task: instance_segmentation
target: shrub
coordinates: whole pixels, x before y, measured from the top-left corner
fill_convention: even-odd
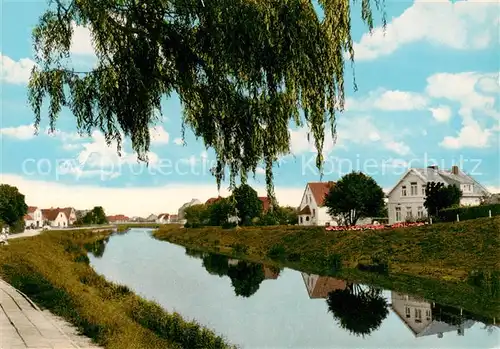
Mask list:
[[[232,247],[234,252],[238,254],[245,254],[248,250],[248,246],[247,246],[243,244],[237,243],[230,246]]]
[[[299,262],[301,258],[301,257],[300,253],[292,253],[287,256],[287,260],[291,262]]]
[[[224,223],[223,223],[221,227],[223,228],[221,229],[231,229],[236,227],[238,225],[234,222],[226,222]]]
[[[271,259],[282,259],[285,257],[286,253],[286,251],[284,246],[280,244],[274,244],[269,250],[267,254]]]
[[[327,263],[330,267],[332,272],[335,272],[333,273],[340,271],[342,268],[342,256],[339,254],[332,254],[327,256]]]
[[[447,222],[455,221],[458,213],[460,220],[466,220],[479,218],[484,217],[488,217],[490,209],[492,216],[500,215],[500,204],[493,204],[491,205],[485,205],[465,207],[454,208],[444,209],[439,212],[439,217],[440,221]]]

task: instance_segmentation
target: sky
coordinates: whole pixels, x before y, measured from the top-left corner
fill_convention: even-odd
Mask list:
[[[277,199],[281,205],[299,205],[306,183],[310,181],[335,180],[352,171],[362,171],[371,176],[386,190],[391,189],[409,167],[422,167],[436,164],[446,170],[455,164],[475,178],[492,192],[500,192],[500,162],[499,145],[500,123],[500,44],[499,31],[500,5],[494,1],[451,1],[447,0],[399,1],[385,0],[387,23],[385,33],[380,26],[380,13],[376,12],[377,26],[371,34],[360,19],[359,7],[354,6],[352,16],[356,60],[354,72],[348,64],[346,71],[346,110],[338,116],[336,143],[328,133],[323,151],[325,161],[323,178],[314,166],[316,151],[306,129],[291,126],[291,154],[281,158],[274,170]],[[43,207],[72,206],[78,209],[102,205],[108,214],[147,215],[162,212],[174,213],[183,203],[195,198],[204,201],[219,194],[215,180],[209,171],[215,160],[214,152],[188,130],[184,142],[181,137],[181,105],[175,94],[162,102],[163,114],[160,122],[150,130],[153,138],[149,156],[149,166],[138,162],[127,141],[119,157],[115,144],[107,145],[100,131],[93,132],[91,137],[80,137],[77,133],[75,118],[69,111],[63,111],[57,122],[57,131],[52,134],[47,133],[48,117],[43,114],[39,134],[35,136],[33,127],[34,115],[27,103],[27,84],[33,64],[32,30],[47,7],[46,1],[23,1],[1,0],[1,110],[0,133],[1,139],[0,182],[17,186],[25,196],[28,204]],[[73,64],[91,67],[96,61],[88,29],[76,26],[71,50]],[[257,174],[248,182],[262,195],[266,195],[264,169],[258,167]],[[227,196],[229,182],[224,182],[219,193]],[[354,75],[359,90],[352,88]]]

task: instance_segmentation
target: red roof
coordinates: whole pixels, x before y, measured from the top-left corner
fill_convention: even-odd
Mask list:
[[[61,211],[58,207],[57,209],[42,209],[42,215],[45,220],[54,221],[57,217],[60,211]]]
[[[317,281],[313,289],[310,293],[310,298],[327,298],[329,293],[336,290],[344,290],[347,285],[345,281],[338,279],[330,277],[320,276]]]
[[[126,216],[122,214],[117,215],[107,216],[107,220],[110,222],[123,221],[128,221],[130,220],[129,217]]]
[[[271,205],[271,202],[269,198],[267,197],[259,197],[259,199],[262,203],[263,210],[264,212],[268,211]]]
[[[37,207],[35,206],[28,206],[28,211],[26,212],[30,213],[34,213],[36,211]]]
[[[29,214],[25,214],[27,215],[24,215],[23,219],[26,220],[33,220],[33,217]]]
[[[324,203],[325,197],[328,193],[330,189],[335,183],[336,182],[330,181],[328,182],[312,182],[308,183],[308,185],[314,197],[315,201],[318,206],[324,206]]]
[[[219,196],[215,198],[209,198],[205,203],[206,205],[210,205],[224,198],[220,196]]]

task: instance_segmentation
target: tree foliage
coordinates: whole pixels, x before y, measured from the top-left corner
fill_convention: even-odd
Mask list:
[[[222,198],[210,205],[209,209],[210,213],[209,224],[212,226],[222,226],[228,222],[229,217],[235,214],[235,209],[234,202],[229,198]]]
[[[19,226],[19,222],[23,220],[24,215],[27,213],[28,207],[25,201],[25,196],[19,192],[17,187],[4,184],[0,184],[0,220],[11,227],[11,228]],[[24,229],[24,221],[22,226]]]
[[[74,225],[84,225],[103,224],[107,224],[108,222],[107,218],[104,211],[103,207],[99,206],[95,206],[92,210],[86,213],[81,219],[77,219],[77,220]]]
[[[327,301],[328,309],[332,314],[342,328],[358,336],[364,336],[369,334],[379,328],[382,322],[389,314],[387,302],[379,290],[372,288],[365,290],[357,285],[350,284],[345,290],[336,290],[328,294]]]
[[[149,126],[159,121],[158,113],[162,97],[176,93],[181,101],[183,112],[183,127],[188,127],[217,153],[217,164],[213,170],[219,187],[228,167],[232,188],[238,174],[244,179],[263,161],[266,168],[266,179],[269,195],[273,197],[273,164],[280,155],[288,153],[290,143],[289,124],[308,125],[318,151],[316,164],[321,169],[325,129],[328,124],[335,135],[335,115],[344,107],[344,53],[354,62],[353,40],[351,34],[351,4],[349,0],[287,0],[279,1],[257,0],[160,0],[142,1],[120,0],[56,0],[51,2],[33,32],[36,65],[31,76],[29,86],[29,101],[35,113],[35,125],[40,125],[43,100],[49,100],[48,117],[52,130],[63,107],[67,107],[75,115],[79,131],[89,133],[94,129],[102,130],[108,141],[116,140],[120,149],[123,137],[130,137],[133,148],[142,160],[146,160],[150,142]],[[75,71],[68,58],[74,30],[73,23],[86,26],[91,32],[98,63],[88,72]],[[361,0],[361,17],[369,29],[373,27],[372,5],[381,6],[384,0]]]
[[[236,295],[244,297],[250,297],[259,289],[260,285],[265,278],[265,276],[262,264],[253,263],[244,261],[240,261],[235,265],[230,265],[228,271],[228,275],[230,278]]]
[[[204,225],[208,222],[209,218],[209,213],[210,215],[209,209],[206,205],[202,204],[194,205],[186,208],[184,217],[189,225],[194,226],[200,226]]]
[[[347,225],[355,225],[360,218],[373,217],[377,217],[382,214],[385,206],[384,201],[384,192],[374,179],[360,172],[353,172],[344,176],[332,186],[325,199],[325,206],[327,206],[329,214],[333,216],[341,216]]]
[[[428,182],[426,186],[425,192],[426,196],[424,203],[424,205],[430,215],[434,215],[437,216],[440,210],[454,206],[460,204],[460,200],[462,193],[458,186],[454,185],[450,185],[446,186],[441,182]]]
[[[248,225],[252,224],[252,219],[261,215],[263,209],[262,202],[259,198],[257,192],[251,187],[247,184],[243,184],[233,190],[233,195],[237,212],[237,215],[240,220],[242,225]]]

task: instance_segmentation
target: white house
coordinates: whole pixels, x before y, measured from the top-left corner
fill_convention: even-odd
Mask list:
[[[409,169],[392,189],[388,192],[388,204],[389,224],[413,219],[423,218],[427,216],[427,212],[424,206],[426,186],[428,182],[440,182],[446,185],[456,184],[462,191],[462,196],[460,200],[460,204],[466,206],[479,205],[482,199],[490,195],[487,190],[470,176],[461,171],[457,166],[452,166],[451,170],[441,170],[436,166],[431,166],[427,168],[415,168]]]
[[[33,227],[37,228],[43,226],[43,218],[42,211],[39,207],[30,206],[29,205],[27,214],[24,216],[25,226],[26,227]]]
[[[466,329],[471,328],[476,323],[472,320],[466,320],[457,325],[449,324],[441,320],[433,314],[434,305],[422,299],[415,297],[391,291],[391,307],[394,312],[413,334],[416,337],[432,336],[435,335],[439,338],[442,338],[444,333],[455,331],[458,335],[463,336]]]
[[[166,224],[170,223],[170,215],[167,213],[162,213],[160,214],[159,214],[157,219],[156,222],[162,224]]]
[[[334,184],[334,182],[309,182],[306,186],[299,208],[299,225],[311,226],[312,225],[329,225],[334,226],[338,225],[338,220],[328,214],[327,209],[324,205],[325,196],[327,195],[330,189]]]
[[[52,227],[57,227],[64,228],[69,226],[70,224],[70,218],[68,213],[66,209],[57,208],[55,209],[43,209],[42,211],[44,222],[51,226]]]

